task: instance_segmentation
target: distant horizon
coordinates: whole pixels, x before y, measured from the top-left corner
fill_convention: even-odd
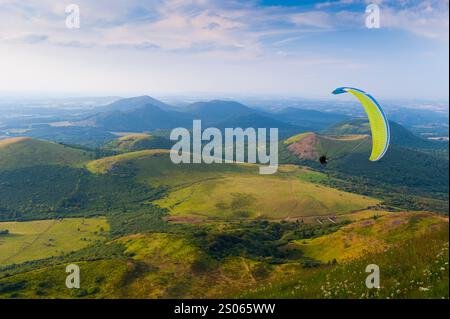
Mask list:
[[[195,99],[198,101],[227,100],[240,102],[236,99],[240,99],[271,100],[322,101],[331,102],[333,101],[357,103],[350,97],[337,97],[332,95],[330,90],[329,95],[317,96],[307,96],[283,94],[232,93],[222,92],[199,92],[147,93],[146,92],[130,94],[99,93],[79,92],[72,93],[68,92],[4,92],[0,91],[0,101],[7,99],[18,101],[35,100],[48,100],[71,99],[102,99],[107,98],[122,99],[143,96],[148,96],[159,100],[170,99]],[[420,102],[443,103],[450,104],[449,98],[425,98],[395,97],[393,98],[376,96],[380,101],[384,101],[389,103],[402,102]],[[371,91],[366,92],[373,94]]]

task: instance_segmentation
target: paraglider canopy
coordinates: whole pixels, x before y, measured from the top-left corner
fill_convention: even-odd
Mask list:
[[[369,160],[374,161],[380,160],[385,154],[388,148],[390,141],[390,130],[388,121],[383,110],[377,101],[370,95],[359,89],[348,87],[341,87],[334,90],[332,93],[337,94],[350,93],[356,97],[363,106],[368,117],[371,129],[372,141],[372,151]]]

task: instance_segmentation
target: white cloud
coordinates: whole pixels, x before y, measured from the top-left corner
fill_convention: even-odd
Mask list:
[[[333,7],[343,6],[355,3],[356,2],[358,2],[354,0],[338,0],[334,1],[331,1],[321,2],[315,5],[317,6],[314,6],[318,9],[321,9]]]
[[[331,89],[337,79],[343,83],[360,83],[367,85],[376,80],[385,63],[363,66],[360,59],[351,46],[335,45],[324,41],[314,47],[308,47],[308,40],[317,35],[341,31],[347,35],[356,29],[360,32],[364,27],[364,12],[355,11],[353,2],[364,3],[365,0],[325,2],[310,10],[294,7],[263,7],[255,5],[256,1],[160,0],[141,1],[137,0],[74,0],[81,8],[81,28],[69,30],[65,26],[65,2],[49,0],[0,0],[0,84],[1,88],[28,87],[45,90],[70,90],[74,87],[87,92],[97,87],[117,93],[126,88],[142,94],[149,88],[163,92],[174,91],[206,91],[210,90],[268,92],[275,90],[279,92],[319,92],[325,87]],[[448,1],[416,1],[382,1],[382,27],[404,30],[419,36],[439,40],[448,37]],[[395,74],[390,81],[404,82],[401,71],[403,61],[399,61]],[[423,83],[427,78],[418,79],[411,76],[407,80]],[[367,76],[369,70],[375,73],[374,77]]]
[[[414,5],[412,1],[407,1],[408,6],[398,9],[387,6],[381,6],[381,27],[386,27],[399,29],[407,31],[417,35],[433,39],[437,39],[443,41],[448,41],[449,35],[449,2],[447,1],[437,0],[439,1],[424,1]]]
[[[18,0],[0,0],[0,38],[33,43],[33,37],[37,34],[50,44],[78,44],[82,46],[128,47],[137,49],[186,50],[194,48],[193,52],[199,53],[198,48],[204,47],[206,52],[217,50],[221,52],[225,48],[240,48],[243,55],[262,54],[271,47],[268,37],[276,35],[278,44],[301,35],[307,32],[327,31],[345,27],[362,27],[364,13],[345,10],[335,11],[315,10],[307,11],[284,9],[279,7],[273,8],[258,7],[250,2],[246,3],[197,0],[140,1],[136,0],[123,1],[115,0],[111,1],[101,0],[97,1],[77,0],[81,10],[81,30],[69,30],[65,28],[65,2],[46,0],[30,0],[25,3]],[[403,7],[394,6],[394,2],[382,4],[382,26],[405,30],[421,36],[439,39],[448,38],[448,1],[425,1],[415,5],[405,0]],[[315,7],[322,9],[334,6],[347,6],[356,0],[340,0],[320,3]],[[136,16],[137,10],[141,14]]]
[[[334,25],[332,16],[324,11],[314,11],[308,12],[303,13],[293,14],[290,16],[290,20],[295,24],[299,26],[308,26],[320,28],[330,28]]]

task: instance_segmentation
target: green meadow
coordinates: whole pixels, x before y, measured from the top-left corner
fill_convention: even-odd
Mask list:
[[[56,143],[42,141],[29,138],[14,138],[0,141],[0,171],[42,165],[80,166],[83,163],[93,158],[94,154],[88,151],[72,148]]]
[[[202,220],[214,220],[267,218],[272,219],[297,218],[310,216],[339,215],[377,205],[380,201],[376,199],[344,192],[321,185],[310,183],[307,177],[318,173],[308,170],[303,170],[289,165],[280,167],[279,172],[273,176],[263,176],[258,174],[257,165],[233,164],[213,164],[173,165],[169,158],[168,150],[144,150],[109,157],[89,162],[86,166],[91,172],[98,174],[105,174],[110,170],[121,166],[136,169],[135,179],[140,183],[153,186],[158,185],[167,187],[167,195],[153,203],[169,210],[172,220],[180,218],[192,218]]]
[[[423,233],[430,232],[444,225],[445,221],[441,217],[428,213],[416,213],[412,212],[406,213],[388,213],[384,215],[380,212],[374,211],[372,217],[361,219],[343,227],[332,234],[326,236],[303,240],[294,241],[294,244],[307,256],[324,263],[330,262],[334,260],[340,262],[361,257],[368,251],[377,252],[381,252],[392,244],[413,238],[418,237]]]
[[[402,240],[388,246],[383,251],[368,249],[363,255],[358,258],[332,264],[324,265],[279,281],[265,284],[234,296],[240,298],[276,298],[309,299],[313,298],[326,299],[421,299],[425,298],[448,299],[449,264],[448,223],[442,223],[430,231],[422,233],[417,236]],[[369,264],[378,264],[380,271],[380,289],[368,289],[365,284],[365,280],[368,274],[365,270]]]
[[[379,189],[354,179],[344,179],[328,170],[303,166],[295,162],[283,163],[275,175],[259,175],[258,165],[244,164],[172,164],[168,149],[145,149],[153,139],[145,135],[131,135],[109,143],[105,148],[114,151],[103,153],[30,139],[15,139],[0,142],[0,179],[0,298],[278,298],[448,298],[448,218],[435,212],[406,210],[386,202],[386,194]],[[382,274],[382,288],[373,292],[364,288],[365,268],[370,263],[380,264]],[[82,273],[82,289],[70,290],[65,287],[65,266],[73,263],[79,265]],[[324,139],[336,147],[336,152],[350,149],[367,138],[359,136]],[[299,134],[285,144],[301,142],[308,134]]]
[[[0,230],[8,230],[8,234],[4,235],[0,235],[0,266],[40,259],[56,256],[71,252],[93,244],[95,242],[104,240],[109,231],[109,226],[105,218],[75,218],[18,222],[0,222]]]
[[[102,249],[117,247],[115,254],[105,252],[85,258],[93,253],[88,249],[69,257],[72,263],[78,264],[83,274],[83,289],[73,291],[65,288],[65,267],[68,262],[64,259],[52,266],[30,271],[19,271],[16,275],[0,278],[0,297],[13,298],[216,298],[224,297],[283,298],[448,298],[448,292],[445,288],[448,281],[448,222],[442,218],[431,214],[388,213],[381,217],[369,217],[328,232],[317,233],[310,239],[288,239],[294,233],[282,231],[283,235],[274,237],[281,259],[261,257],[278,255],[275,251],[270,252],[270,236],[279,232],[277,224],[249,224],[247,229],[243,223],[232,225],[217,224],[210,227],[205,235],[198,231],[187,230],[179,233],[167,233],[155,232],[128,235],[103,244]],[[376,291],[365,288],[365,267],[372,263],[380,265],[382,287]],[[336,246],[336,253],[345,253],[346,257],[330,262],[332,247],[343,231],[348,237],[352,226],[358,235],[344,248]],[[237,239],[225,236],[243,236],[249,240],[244,246],[250,248],[255,244],[262,245],[259,251],[245,253],[238,242],[230,244]],[[314,245],[314,250],[304,250],[303,245]],[[266,227],[261,233],[255,232],[260,226]],[[322,238],[321,248],[314,242]],[[324,261],[315,261],[310,256],[315,256]],[[306,226],[299,225],[291,229],[301,229]],[[365,243],[365,249],[361,249],[361,243]],[[286,223],[284,227],[293,227]],[[224,243],[222,238],[229,238]]]
[[[229,174],[219,179],[212,179],[192,184],[169,193],[165,198],[154,202],[160,206],[169,209],[171,216],[184,217],[195,217],[204,220],[210,220],[214,219],[225,220],[244,218],[275,219],[290,219],[313,216],[338,215],[376,205],[380,202],[375,199],[344,192],[323,186],[305,182],[297,178],[281,177],[274,176],[266,177],[255,175],[246,176],[233,174]]]

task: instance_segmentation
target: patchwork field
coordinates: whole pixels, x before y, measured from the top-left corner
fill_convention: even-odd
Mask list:
[[[100,240],[104,240],[109,230],[109,226],[105,218],[91,218],[87,219],[79,218],[67,218],[69,219],[46,220],[23,222],[0,222],[0,230],[8,230],[8,234],[0,235],[0,266],[56,256],[83,248]]]

